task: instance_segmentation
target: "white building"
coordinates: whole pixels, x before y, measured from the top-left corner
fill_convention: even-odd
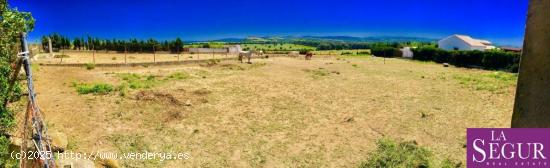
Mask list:
[[[230,45],[232,46],[227,46],[228,50],[228,53],[239,53],[243,50],[242,49],[240,45]]]
[[[196,53],[229,53],[231,54],[240,53],[242,50],[240,45],[228,45],[221,48],[188,48],[184,49],[185,52]]]
[[[413,58],[413,52],[412,52],[410,47],[405,47],[401,49],[400,49],[402,53],[402,57],[407,58]]]
[[[439,41],[438,44],[439,48],[445,50],[475,50],[484,51],[490,49],[495,49],[495,45],[494,47],[491,42],[486,40],[475,39],[469,36],[465,35],[456,35],[456,34],[445,38]]]

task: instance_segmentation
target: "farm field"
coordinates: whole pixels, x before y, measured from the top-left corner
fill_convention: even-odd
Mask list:
[[[310,61],[297,58],[280,57],[265,59],[253,59],[253,64],[242,64],[232,60],[205,64],[177,66],[163,66],[85,69],[81,68],[40,66],[35,69],[37,98],[48,122],[50,132],[62,132],[68,135],[69,145],[67,150],[78,152],[178,151],[190,153],[190,159],[181,161],[142,160],[138,161],[119,161],[126,167],[356,167],[368,158],[370,152],[376,149],[376,141],[385,138],[401,141],[412,140],[433,152],[435,157],[441,160],[447,158],[465,163],[465,128],[482,127],[509,127],[513,104],[516,76],[510,73],[450,67],[446,68],[439,64],[400,59],[386,59],[371,57],[339,57],[315,57]],[[87,90],[85,86],[108,85],[113,89]]]

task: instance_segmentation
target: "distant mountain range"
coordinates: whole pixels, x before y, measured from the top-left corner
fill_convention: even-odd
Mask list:
[[[426,42],[430,42],[437,41],[437,39],[426,38],[420,37],[412,37],[390,36],[363,37],[343,36],[267,36],[259,37],[251,36],[253,37],[241,38],[226,38],[215,40],[210,41],[228,42],[232,43],[253,42],[263,43],[268,42],[289,42],[299,40],[325,41],[336,42],[404,42],[411,41]]]

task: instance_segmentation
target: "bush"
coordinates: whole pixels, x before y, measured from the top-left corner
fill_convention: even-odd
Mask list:
[[[398,48],[386,46],[382,46],[380,47],[374,47],[371,49],[371,53],[376,56],[381,57],[400,57],[403,55],[400,49]]]
[[[91,70],[95,69],[95,64],[89,63],[85,65],[85,66],[87,70]]]
[[[309,52],[314,51],[310,49],[300,49],[299,52],[299,54],[304,55],[308,53]]]
[[[12,73],[10,64],[15,63],[17,52],[17,48],[19,45],[19,36],[21,32],[28,32],[32,30],[34,26],[34,19],[30,13],[24,12],[19,12],[18,10],[10,8],[7,0],[0,0],[0,25],[1,29],[0,38],[0,167],[17,167],[17,160],[9,156],[9,145],[10,143],[8,133],[13,129],[16,124],[15,116],[13,110],[8,107],[4,101],[8,100],[9,102],[17,100],[21,94],[21,90],[19,81],[16,81],[13,90],[8,90],[8,81]]]
[[[518,53],[506,52],[497,50],[481,51],[473,50],[475,51],[447,51],[432,47],[420,47],[412,50],[414,54],[413,59],[417,60],[426,61],[433,61],[439,63],[448,63],[460,67],[479,67],[484,69],[497,70],[506,70],[512,72],[518,72],[518,67],[520,55]]]
[[[108,84],[101,84],[103,83],[95,84],[89,84],[77,83],[73,83],[73,85],[76,89],[79,94],[88,94],[92,93],[93,94],[107,94],[113,91],[114,90],[112,85]]]

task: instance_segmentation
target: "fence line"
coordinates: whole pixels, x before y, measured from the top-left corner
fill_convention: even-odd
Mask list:
[[[148,66],[153,66],[174,65],[181,65],[194,64],[206,62],[213,60],[214,59],[196,59],[194,60],[173,61],[153,62],[146,62],[124,63],[98,63],[93,65],[96,67],[127,67]],[[44,66],[65,67],[83,67],[89,64],[90,63],[70,63],[66,64],[52,63],[39,63],[39,65]],[[236,60],[237,57],[227,57],[225,58],[218,58],[215,60]],[[269,55],[270,58],[275,57],[289,57],[286,55],[280,54],[282,55]],[[265,54],[264,56],[254,56],[251,58],[265,58]]]

